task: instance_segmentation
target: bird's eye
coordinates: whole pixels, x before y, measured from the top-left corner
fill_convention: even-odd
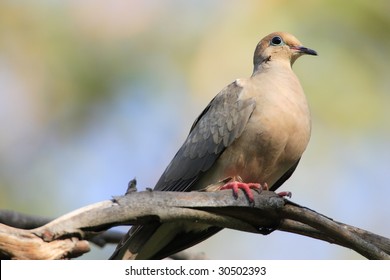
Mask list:
[[[280,45],[284,42],[283,41],[281,38],[282,37],[276,36],[271,39],[271,44],[275,46]]]

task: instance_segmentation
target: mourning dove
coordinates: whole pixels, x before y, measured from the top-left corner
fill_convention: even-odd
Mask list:
[[[305,47],[292,35],[282,32],[276,32],[268,35],[259,42],[254,52],[254,69],[251,78],[237,79],[215,96],[192,125],[189,135],[168,166],[155,186],[155,191],[196,191],[219,182],[223,182],[219,189],[231,188],[236,196],[238,189],[243,189],[250,201],[254,198],[250,189],[268,185],[272,192],[282,185],[294,172],[310,138],[311,125],[309,108],[302,88],[298,79],[291,68],[296,59],[304,54],[317,55],[315,51]],[[221,228],[203,224],[184,222],[134,226],[118,246],[111,259],[161,259],[198,243],[218,232]]]

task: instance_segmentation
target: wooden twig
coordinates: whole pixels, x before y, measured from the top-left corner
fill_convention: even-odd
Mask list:
[[[73,257],[89,251],[88,247],[84,240],[90,240],[99,234],[117,225],[144,224],[155,222],[166,223],[182,220],[190,221],[255,233],[268,233],[276,229],[295,233],[323,240],[350,248],[370,259],[390,259],[389,239],[371,233],[351,226],[336,222],[314,211],[288,201],[272,192],[264,191],[260,194],[254,192],[255,201],[253,205],[249,205],[247,198],[241,194],[236,200],[231,194],[230,190],[214,192],[160,192],[156,191],[128,192],[127,195],[96,203],[76,210],[36,228],[26,230],[8,226],[0,225],[0,248],[1,256],[18,259],[57,259]]]
[[[295,221],[300,222],[318,230],[317,238],[319,235],[324,236],[323,241],[326,237],[330,238],[327,241],[349,248],[359,253],[369,259],[390,259],[389,253],[387,252],[389,244],[389,239],[384,238],[376,240],[384,241],[384,243],[374,244],[378,242],[373,242],[375,234],[341,223],[337,222],[310,209],[303,207],[298,207],[294,204],[288,204],[281,210],[282,214],[282,217]],[[366,236],[372,236],[371,240],[366,240]]]

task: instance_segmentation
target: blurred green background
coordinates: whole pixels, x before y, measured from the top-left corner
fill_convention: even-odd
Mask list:
[[[324,1],[210,1],[206,0],[196,1],[54,1],[4,1],[0,6],[0,207],[33,214],[56,217],[79,207],[124,193],[129,180],[137,176],[139,188],[152,187],[186,136],[193,121],[215,94],[235,78],[251,76],[253,51],[258,41],[272,31],[286,31],[292,33],[306,46],[318,51],[319,57],[303,57],[294,66],[309,100],[313,117],[313,132],[311,142],[295,174],[281,189],[293,191],[293,200],[338,220],[389,237],[390,157],[390,2],[386,0]],[[264,236],[225,230],[191,250],[204,251],[211,259],[361,259],[359,255],[348,249],[288,233],[277,232]],[[94,248],[82,259],[106,259],[115,247],[109,246],[104,249]]]

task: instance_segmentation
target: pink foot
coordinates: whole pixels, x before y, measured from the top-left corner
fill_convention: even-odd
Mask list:
[[[254,197],[251,191],[251,189],[261,190],[263,189],[260,183],[246,183],[235,181],[232,182],[226,183],[222,188],[221,186],[220,190],[231,189],[233,190],[233,194],[237,199],[238,195],[238,190],[241,189],[245,192],[247,196],[249,201],[252,203],[254,202]]]
[[[284,191],[277,193],[277,195],[283,198],[284,197],[292,198],[290,197],[292,197],[292,193],[289,191]]]

